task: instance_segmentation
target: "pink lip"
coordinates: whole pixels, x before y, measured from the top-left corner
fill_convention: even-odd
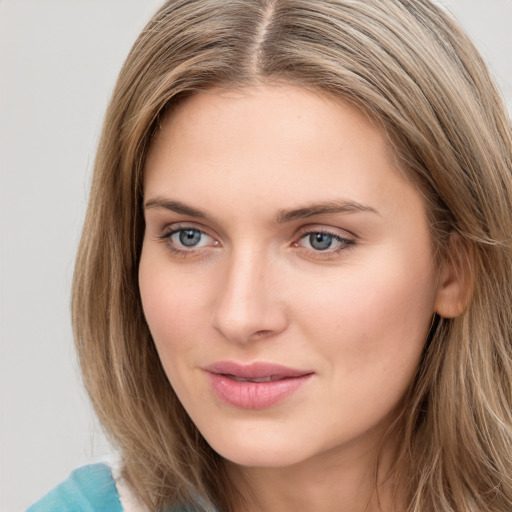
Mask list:
[[[244,365],[228,361],[214,363],[204,369],[208,375],[213,390],[218,397],[227,404],[244,409],[261,409],[269,407],[280,402],[303,386],[312,376],[314,372],[310,370],[304,370],[289,368],[281,365],[259,362],[248,365]],[[262,382],[258,382],[250,379],[271,379]]]

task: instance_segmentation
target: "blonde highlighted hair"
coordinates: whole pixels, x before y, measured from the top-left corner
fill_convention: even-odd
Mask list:
[[[90,200],[76,265],[73,290],[73,318],[75,338],[85,384],[103,426],[122,456],[124,476],[152,511],[177,506],[206,510],[232,511],[238,498],[226,478],[224,461],[206,443],[177,400],[161,365],[142,312],[138,288],[138,266],[144,230],[142,179],[145,156],[161,117],[181,98],[215,86],[242,87],[264,82],[283,82],[313,89],[352,103],[382,126],[389,138],[400,167],[425,196],[434,244],[442,255],[450,239],[457,238],[460,252],[468,256],[460,265],[471,267],[471,299],[464,313],[455,319],[436,318],[425,347],[424,355],[396,426],[403,440],[395,463],[409,511],[510,512],[512,505],[512,132],[504,105],[478,52],[452,17],[429,0],[170,0],[155,14],[136,41],[122,69],[108,109],[96,159]]]

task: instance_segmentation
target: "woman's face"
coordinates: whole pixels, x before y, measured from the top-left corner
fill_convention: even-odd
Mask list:
[[[139,273],[140,291],[145,315],[166,374],[179,399],[208,443],[225,458],[245,466],[282,467],[334,453],[364,453],[377,444],[415,373],[435,307],[437,291],[437,279],[424,203],[418,191],[397,172],[386,137],[377,126],[355,108],[293,86],[263,86],[240,91],[214,90],[188,98],[166,118],[150,149],[145,168],[144,193],[146,228]]]

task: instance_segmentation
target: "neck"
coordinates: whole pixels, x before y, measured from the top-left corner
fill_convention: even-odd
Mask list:
[[[241,467],[230,463],[227,470],[236,487],[243,490],[244,506],[235,512],[372,512],[394,512],[399,509],[393,499],[396,482],[393,477],[392,466],[395,451],[392,446],[381,447],[375,446],[362,452],[357,447],[343,446],[315,456],[305,461],[287,467]]]

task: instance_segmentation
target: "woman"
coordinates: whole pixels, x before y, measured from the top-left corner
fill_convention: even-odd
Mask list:
[[[89,207],[75,273],[73,311],[76,341],[84,379],[100,420],[121,454],[122,465],[114,481],[107,466],[83,469],[31,510],[82,507],[84,498],[91,510],[119,510],[118,491],[124,509],[248,511],[509,511],[512,506],[512,291],[511,217],[512,205],[512,136],[505,110],[480,57],[461,29],[445,12],[427,0],[181,1],[168,1],[145,27],[123,67],[108,111],[98,153]]]

